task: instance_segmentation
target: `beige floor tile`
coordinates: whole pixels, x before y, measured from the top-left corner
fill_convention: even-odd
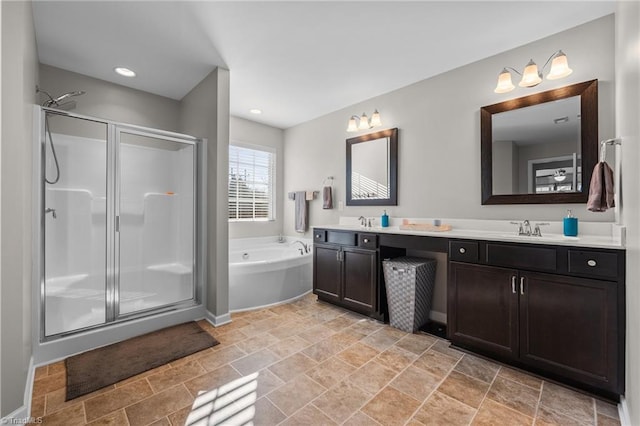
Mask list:
[[[544,381],[542,389],[542,394],[540,400],[540,405],[553,412],[558,414],[567,416],[585,424],[595,424],[595,402],[593,398],[587,396],[563,387]]]
[[[267,347],[280,341],[281,340],[274,336],[267,333],[265,333],[249,338],[235,344],[237,347],[248,354],[255,352],[259,350]]]
[[[362,407],[366,401],[370,400],[370,395],[359,388],[354,384],[344,380],[317,398],[312,403],[325,414],[338,423],[342,423],[348,419]]]
[[[413,362],[413,365],[426,371],[440,378],[444,378],[452,370],[457,361],[439,352],[430,349],[425,352]]]
[[[368,426],[379,425],[379,423],[370,417],[360,411],[358,411],[343,424],[345,426]]]
[[[210,353],[198,359],[198,361],[207,371],[211,371],[231,362],[235,361],[247,355],[235,345],[231,345],[229,346],[222,347],[218,350]]]
[[[279,356],[267,349],[263,349],[238,360],[232,362],[231,365],[243,375],[247,375],[258,371],[280,360]]]
[[[129,425],[124,409],[121,409],[93,421],[87,424],[94,426],[124,426]]]
[[[584,423],[578,420],[556,411],[550,409],[544,406],[540,405],[538,409],[534,423],[535,425],[564,426],[573,426],[594,425],[594,422]]]
[[[477,426],[491,426],[498,425],[521,426],[533,425],[533,418],[511,409],[489,399],[485,399],[479,409],[471,424]]]
[[[324,392],[325,388],[304,375],[300,375],[295,379],[281,386],[277,389],[271,392],[267,397],[272,402],[288,417]]]
[[[540,395],[540,391],[499,376],[495,380],[492,384],[488,393],[487,398],[513,409],[530,417],[534,417]]]
[[[32,398],[31,407],[31,414],[30,412],[31,417],[40,417],[44,416],[45,412],[45,401],[46,395],[42,395],[42,396],[34,398]]]
[[[317,325],[311,328],[306,328],[305,331],[299,333],[298,336],[304,339],[310,343],[316,343],[327,338],[335,333],[335,331],[323,325]]]
[[[355,372],[357,368],[344,362],[337,357],[332,357],[308,371],[306,373],[307,376],[328,389],[344,379],[354,372]]]
[[[384,324],[378,321],[366,318],[361,318],[352,326],[349,328],[365,335],[370,335],[377,331],[381,329],[386,326]]]
[[[500,367],[499,365],[469,354],[465,354],[455,366],[454,370],[488,383],[491,383],[497,374]]]
[[[460,351],[450,347],[450,342],[440,339],[429,349],[439,352],[452,358],[457,361],[461,359],[464,355],[464,353]]]
[[[152,396],[125,408],[125,410],[131,426],[146,425],[162,418],[180,409],[189,404],[193,401],[193,397],[182,384],[165,390]]]
[[[438,391],[458,400],[474,408],[478,408],[489,388],[489,384],[455,371],[452,371],[446,378],[439,387]]]
[[[63,360],[64,361],[59,361],[48,365],[47,374],[48,375],[53,375],[62,373],[66,373],[65,361]]]
[[[192,405],[189,405],[179,410],[172,413],[167,416],[172,426],[184,426],[188,417],[192,410]]]
[[[392,370],[385,367],[375,361],[371,361],[363,366],[350,376],[348,379],[365,391],[372,395],[376,394],[379,390],[383,388],[398,374]]]
[[[340,359],[357,368],[358,368],[365,364],[375,357],[381,352],[361,342],[357,342],[341,352],[336,355]]]
[[[216,335],[216,339],[220,342],[221,345],[229,346],[242,341],[248,338],[247,334],[246,336],[240,329],[235,331],[234,331]]]
[[[267,369],[263,369],[258,372],[255,379],[257,382],[257,386],[256,390],[257,398],[260,398],[265,395],[284,384],[284,381],[283,381]]]
[[[498,376],[511,380],[538,390],[540,390],[542,386],[542,379],[512,368],[502,366],[499,371]]]
[[[148,376],[147,379],[155,393],[160,392],[183,382],[204,374],[207,371],[196,361],[190,361],[190,362],[182,364],[160,372],[156,374]]]
[[[612,418],[608,416],[598,413],[597,416],[597,425],[600,426],[620,426],[621,424],[619,420],[617,419]]]
[[[84,404],[86,412],[87,421],[92,421],[110,413],[149,397],[153,394],[152,390],[146,379],[140,379],[132,383],[125,385],[86,400]]]
[[[345,348],[354,343],[366,337],[366,335],[356,331],[349,329],[344,329],[338,332],[327,339],[333,341],[337,344],[341,345]]]
[[[324,327],[325,326],[337,332],[343,329],[351,326],[357,322],[357,319],[344,315],[342,315],[324,323]]]
[[[441,381],[441,379],[428,373],[421,369],[414,366],[410,366],[397,376],[389,385],[420,401],[424,400],[437,388]]]
[[[119,387],[125,386],[138,381],[147,377],[148,376],[159,373],[159,372],[164,371],[171,368],[171,364],[166,364],[156,368],[146,371],[121,381],[114,384],[116,388]]]
[[[45,366],[36,367],[35,371],[34,372],[34,381],[36,381],[45,377],[48,375],[48,365],[43,365]]]
[[[341,351],[346,348],[345,344],[341,342],[333,340],[328,338],[313,344],[301,351],[310,358],[317,362],[322,362],[328,359]]]
[[[399,340],[406,335],[406,333],[400,332],[395,332],[390,328],[382,328],[377,331],[360,340],[365,344],[373,348],[382,352],[387,349],[393,345]]]
[[[155,421],[154,422],[149,424],[149,426],[172,426],[168,418],[166,417],[164,417],[160,419]]]
[[[396,346],[391,346],[390,348],[380,353],[375,359],[379,363],[397,372],[402,371],[418,357],[413,353]]]
[[[308,341],[305,340],[298,336],[295,335],[281,340],[269,346],[269,350],[275,353],[282,358],[285,358],[297,352],[298,352],[311,345]]]
[[[260,398],[254,403],[255,414],[251,424],[257,426],[261,425],[270,426],[278,424],[286,419],[286,415],[281,411],[270,401],[266,398]]]
[[[425,334],[420,333],[418,334],[409,334],[398,341],[395,345],[415,354],[420,355],[430,347],[437,342],[438,339],[432,336]]]
[[[597,413],[602,414],[611,418],[615,419],[619,419],[618,407],[615,404],[596,399],[596,407]]]
[[[362,408],[362,412],[384,425],[402,425],[409,420],[421,403],[417,400],[391,387],[386,387]]]
[[[187,381],[184,384],[193,397],[197,397],[200,392],[212,390],[232,382],[240,378],[241,376],[234,368],[229,365],[225,365],[215,370],[209,372]]]
[[[455,399],[451,398],[444,394],[436,391],[431,396],[418,411],[415,415],[414,418],[426,426],[439,426],[443,425],[452,426],[465,426],[469,424],[476,412],[475,409]]]
[[[66,386],[66,373],[60,373],[52,375],[48,375],[38,380],[34,381],[33,388],[33,396],[36,397],[42,396],[48,393],[64,387]]]
[[[46,415],[42,418],[42,423],[48,426],[60,426],[81,425],[85,425],[85,413],[83,403],[77,403],[77,404],[69,406],[52,414]]]
[[[312,405],[307,405],[284,422],[279,425],[282,426],[301,426],[305,425],[312,426],[332,426],[337,424],[318,409]]]
[[[66,387],[55,390],[46,394],[46,414],[50,414],[56,411],[105,393],[116,388],[114,385],[110,385],[85,395],[66,401]]]
[[[316,366],[318,363],[302,353],[296,353],[270,366],[268,369],[282,380],[287,382],[299,375]]]

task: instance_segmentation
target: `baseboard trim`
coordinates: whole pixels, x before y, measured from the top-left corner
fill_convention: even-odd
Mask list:
[[[23,399],[23,405],[18,408],[6,416],[0,419],[0,424],[4,425],[7,424],[25,424],[37,422],[36,420],[29,417],[31,412],[31,400],[33,388],[33,384],[35,373],[34,358],[30,357]]]
[[[622,426],[632,426],[631,420],[630,418],[628,404],[624,396],[621,396],[620,401],[618,405],[618,412],[621,425]]]
[[[231,323],[231,317],[230,313],[224,314],[225,315],[216,316],[207,310],[206,313],[205,319],[212,325],[216,327],[226,324]]]
[[[437,311],[431,310],[429,316],[429,318],[433,321],[443,324],[447,325],[447,317],[446,313],[439,312]]]

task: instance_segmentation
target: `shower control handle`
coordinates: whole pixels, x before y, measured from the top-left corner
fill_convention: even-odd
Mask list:
[[[46,208],[45,211],[45,215],[49,213],[52,213],[53,220],[57,218],[56,209],[50,208]]]

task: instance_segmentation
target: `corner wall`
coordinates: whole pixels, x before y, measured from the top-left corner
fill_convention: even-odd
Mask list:
[[[334,206],[345,199],[345,139],[367,132],[347,133],[346,128],[349,116],[378,109],[382,116],[383,128],[399,127],[398,206],[385,208],[394,217],[424,217],[521,220],[525,219],[560,220],[571,207],[581,221],[614,221],[614,212],[591,213],[582,205],[521,205],[481,206],[480,157],[480,120],[479,109],[483,106],[592,79],[599,79],[599,139],[612,137],[614,132],[614,17],[610,15],[495,56],[461,67],[285,130],[285,171],[284,191],[319,190],[322,182],[328,176],[334,176]],[[493,93],[498,73],[505,66],[523,67],[531,57],[541,66],[551,54],[560,48],[567,53],[573,73],[566,78],[554,81],[546,80],[534,89],[516,88],[512,93],[498,94]],[[339,216],[357,216],[380,217],[383,207],[344,207],[344,211],[322,209],[321,199],[309,203],[309,220],[311,225],[338,223]],[[294,235],[294,206],[284,200],[284,233]]]
[[[280,129],[237,117],[232,116],[230,120],[230,127],[229,131],[230,143],[238,142],[252,145],[269,147],[276,149],[276,178],[275,187],[276,202],[275,220],[264,222],[229,222],[229,238],[242,238],[272,236],[282,234],[283,218],[283,208],[286,198],[282,189],[284,181],[284,154],[283,150],[284,138],[284,132]]]
[[[2,62],[1,82],[2,86],[2,119],[0,154],[1,163],[0,168],[1,243],[0,280],[0,317],[0,416],[4,417],[19,409],[26,409],[24,397],[31,351],[31,197],[32,167],[31,163],[32,131],[32,103],[36,101],[35,86],[38,80],[38,62],[31,2],[4,2],[0,3],[2,22],[1,26]]]
[[[625,410],[631,425],[640,425],[640,366],[637,362],[640,358],[640,289],[637,285],[640,281],[640,266],[638,262],[640,258],[640,171],[638,166],[640,162],[640,127],[638,121],[640,114],[640,7],[639,2],[618,1],[616,5],[616,44],[615,48],[616,60],[616,136],[623,138],[620,146],[622,169],[622,197],[621,221],[626,227],[627,242],[626,247],[626,302],[627,306],[626,351],[626,379]]]
[[[227,210],[228,198],[227,188],[228,176],[229,107],[229,71],[217,68],[206,77],[182,99],[180,124],[182,132],[207,139],[207,226],[208,257],[207,270],[206,308],[214,316],[213,323],[221,323],[229,320],[228,291],[228,216]]]

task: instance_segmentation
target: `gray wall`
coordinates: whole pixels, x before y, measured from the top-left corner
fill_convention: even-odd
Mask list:
[[[622,204],[621,219],[627,230],[626,283],[627,319],[626,342],[626,401],[631,425],[640,425],[640,366],[637,362],[640,358],[640,288],[638,284],[640,280],[640,227],[640,169],[640,128],[638,120],[640,113],[639,103],[640,93],[640,4],[636,2],[618,1],[616,9],[616,44],[615,48],[616,60],[616,135],[622,137],[622,145],[619,149],[622,166]]]
[[[5,416],[23,406],[25,387],[31,351],[31,193],[32,105],[35,100],[35,86],[38,80],[38,64],[31,6],[31,2],[6,2],[1,2],[2,85],[0,167],[0,207],[1,251],[0,271],[1,275],[0,300],[0,416]]]
[[[218,68],[211,73],[181,100],[181,131],[208,139],[207,178],[208,211],[207,230],[208,249],[206,306],[208,311],[218,318],[229,313],[228,300],[228,159],[229,124],[229,71]]]
[[[71,91],[84,90],[86,94],[71,99],[76,101],[76,107],[71,112],[120,122],[171,131],[179,132],[180,110],[180,102],[172,99],[141,91],[47,65],[40,64],[39,87],[55,96]],[[43,95],[38,95],[39,104],[47,98]]]
[[[284,168],[283,146],[284,140],[284,134],[283,130],[237,117],[232,116],[230,120],[230,127],[229,131],[230,143],[239,142],[253,145],[270,147],[276,149],[276,176],[275,189],[276,193],[275,220],[264,222],[229,222],[229,238],[240,238],[270,236],[282,234],[283,216],[283,205],[287,205],[287,199],[283,196]]]
[[[355,135],[346,132],[347,122],[351,114],[380,110],[384,128],[399,127],[399,151],[398,206],[387,208],[388,214],[398,217],[428,217],[520,220],[530,218],[541,220],[561,220],[569,205],[541,206],[537,205],[481,206],[480,165],[480,130],[479,109],[483,106],[591,79],[599,79],[599,131],[601,139],[613,136],[614,20],[612,15],[428,79],[285,130],[285,172],[284,191],[319,189],[324,177],[334,176],[336,202],[345,199],[345,139]],[[544,82],[534,89],[518,89],[506,94],[493,93],[499,71],[505,66],[523,67],[531,57],[541,65],[553,52],[561,48],[567,53],[573,74],[564,79]],[[345,207],[343,211],[322,209],[321,199],[309,203],[311,225],[337,223],[340,215],[380,217],[382,207]],[[584,221],[613,221],[614,212],[592,213],[573,205],[577,217]],[[284,201],[284,233],[294,234],[294,205]]]

